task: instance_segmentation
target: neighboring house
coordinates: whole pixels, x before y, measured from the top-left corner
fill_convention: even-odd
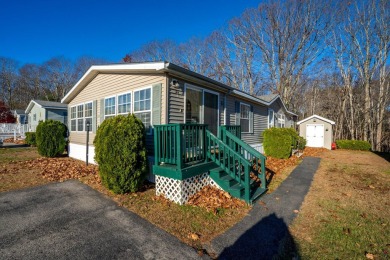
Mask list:
[[[278,95],[273,95],[256,97],[194,72],[168,62],[152,62],[150,63],[139,63],[92,66],[66,95],[62,100],[63,104],[68,104],[69,124],[70,133],[69,156],[77,159],[86,160],[86,123],[90,122],[91,128],[89,150],[89,161],[94,163],[94,148],[92,144],[98,127],[105,119],[116,115],[133,113],[142,120],[146,128],[146,141],[149,154],[149,160],[153,165],[154,149],[154,132],[157,125],[193,123],[206,124],[211,133],[218,137],[222,125],[240,126],[241,132],[238,134],[242,140],[262,153],[262,132],[266,129],[272,127],[287,127],[294,126],[297,116],[286,108]]]
[[[335,123],[335,122],[317,115],[313,115],[298,122],[297,121],[297,125],[299,125],[299,134],[307,140],[306,146],[311,147],[322,147],[326,148],[330,150],[331,149],[331,145],[333,141],[333,131],[332,127]]]
[[[28,118],[26,112],[25,114],[25,110],[20,109],[16,109],[11,111],[13,115],[16,119],[16,123],[21,124],[27,124],[28,122]]]
[[[29,131],[35,132],[39,121],[43,121],[51,119],[54,120],[59,121],[67,125],[67,105],[59,102],[48,101],[36,100],[31,100],[25,112],[28,116],[28,121]]]

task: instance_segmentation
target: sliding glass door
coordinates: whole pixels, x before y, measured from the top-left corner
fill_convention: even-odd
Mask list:
[[[187,87],[186,89],[185,106],[186,104],[185,123],[196,123],[207,124],[209,129],[213,134],[217,135],[219,120],[219,95],[213,92],[201,89]]]

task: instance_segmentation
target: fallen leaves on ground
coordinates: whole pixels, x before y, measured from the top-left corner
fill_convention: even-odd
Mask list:
[[[188,202],[188,205],[203,207],[217,215],[218,209],[222,208],[227,209],[234,209],[239,208],[245,206],[245,202],[238,199],[234,198],[228,193],[224,191],[214,187],[210,186],[206,186],[198,192],[191,197]]]
[[[25,144],[25,140],[24,139],[20,139],[14,140],[14,138],[7,138],[3,140],[4,143],[8,143],[21,144]]]
[[[312,157],[320,157],[324,152],[329,151],[328,149],[324,148],[305,147],[304,151],[302,156],[305,157],[311,156]]]
[[[42,170],[41,173],[42,177],[51,181],[59,181],[61,182],[70,179],[78,179],[89,176],[94,176],[92,182],[100,183],[100,178],[98,175],[98,167],[94,165],[87,166],[83,163],[75,160],[71,158],[64,157],[60,158],[39,158],[34,160],[28,161],[24,163],[27,167],[32,168],[38,168]]]
[[[286,168],[288,167],[297,165],[299,160],[301,160],[296,156],[294,155],[287,159],[281,159],[275,158],[268,156],[266,162],[266,167],[267,175],[270,174],[277,174],[281,172]]]

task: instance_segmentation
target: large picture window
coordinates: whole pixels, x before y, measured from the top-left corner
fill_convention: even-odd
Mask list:
[[[131,112],[131,93],[125,93],[127,94],[118,95],[118,114],[127,114]]]
[[[140,90],[134,92],[134,113],[144,124],[147,133],[150,133],[151,129],[151,89],[149,88],[147,89]]]
[[[108,118],[115,116],[116,112],[115,114],[116,98],[114,97],[109,97],[111,98],[106,98],[104,104],[105,108],[104,110],[105,112],[105,116],[104,114],[105,119]]]
[[[250,110],[250,106],[246,104],[242,103],[240,103],[240,118],[241,132],[243,133],[247,133],[251,132],[251,121]]]
[[[71,108],[71,131],[76,131],[77,129],[77,119],[76,106],[72,107]]]

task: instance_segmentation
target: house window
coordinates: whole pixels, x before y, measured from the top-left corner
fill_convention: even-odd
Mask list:
[[[111,98],[106,98],[104,103],[105,107],[105,119],[108,118],[115,116],[115,110],[116,102],[115,97],[109,97]]]
[[[87,124],[88,122],[91,127],[92,123],[93,109],[92,110],[93,103],[91,102],[84,104],[84,115],[85,121],[84,119],[85,126],[84,128],[86,132],[87,130]],[[88,129],[91,130],[91,129],[92,128]]]
[[[274,127],[274,111],[271,109],[269,109],[268,114],[268,128]]]
[[[72,107],[71,108],[71,131],[76,131],[77,119],[76,120],[77,116],[76,111],[76,106]]]
[[[140,90],[134,92],[134,113],[144,124],[147,133],[150,133],[151,129],[151,89],[149,88],[147,89]]]
[[[83,131],[83,126],[84,118],[83,120],[84,110],[83,112],[84,105],[82,104],[77,106],[77,131]]]
[[[282,128],[286,127],[285,126],[285,116],[286,115],[282,114],[279,113],[277,117],[278,119],[278,126]]]
[[[36,121],[36,114],[33,114],[33,121]]]
[[[127,94],[119,95],[118,96],[118,114],[127,114],[131,112],[131,93],[125,93]]]
[[[246,104],[242,103],[240,103],[240,118],[241,132],[246,133],[247,133],[251,132],[250,121],[250,106]]]

